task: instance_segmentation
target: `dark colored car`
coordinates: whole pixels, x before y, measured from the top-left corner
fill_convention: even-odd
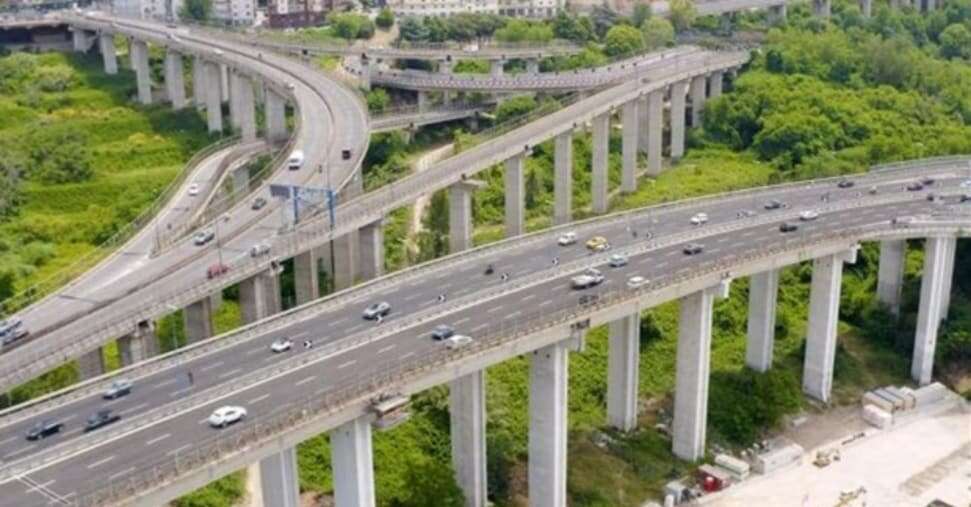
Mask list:
[[[925,186],[929,186],[934,184],[935,183],[935,179],[931,177],[927,176],[924,177],[920,179],[920,183]]]
[[[763,206],[767,210],[773,210],[780,209],[784,206],[782,202],[778,200],[774,199],[772,199]]]
[[[839,189],[840,188],[850,188],[854,186],[856,184],[852,181],[848,180],[841,180],[838,184]]]
[[[207,279],[213,279],[222,275],[229,271],[229,267],[224,264],[214,264],[207,269]]]
[[[63,427],[63,423],[58,422],[51,420],[44,420],[31,427],[26,434],[26,438],[29,440],[39,440],[60,432]]]
[[[84,431],[88,432],[96,430],[100,428],[116,422],[120,420],[121,416],[112,412],[110,409],[102,409],[91,415],[87,420]]]
[[[350,160],[351,156],[352,153],[350,149],[343,149],[342,152],[342,159],[345,160]]]
[[[262,197],[258,197],[252,202],[251,206],[251,210],[259,210],[263,208],[267,203],[266,199]]]
[[[780,225],[779,230],[784,233],[792,232],[798,230],[798,225],[791,223],[785,222]]]
[[[906,188],[909,191],[918,191],[923,190],[924,186],[922,183],[918,182],[914,182],[909,184],[908,184]]]
[[[703,250],[703,245],[695,243],[691,243],[693,244],[686,245],[683,250],[683,254],[690,256],[700,254]]]
[[[961,195],[960,200],[962,203],[971,201],[971,193],[968,193]]]
[[[454,335],[454,330],[452,327],[443,324],[438,326],[432,331],[431,335],[434,340],[439,341],[447,339]]]

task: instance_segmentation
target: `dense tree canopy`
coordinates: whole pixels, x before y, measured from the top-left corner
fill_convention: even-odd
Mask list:
[[[610,29],[606,34],[604,51],[608,56],[615,57],[629,56],[643,51],[645,47],[645,43],[641,31],[634,27],[627,25],[619,25]]]
[[[209,21],[212,11],[212,0],[185,0],[179,12],[179,16],[184,19],[199,21]]]

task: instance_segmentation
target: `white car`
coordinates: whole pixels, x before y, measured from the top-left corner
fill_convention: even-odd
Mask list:
[[[648,283],[648,281],[645,277],[638,275],[629,278],[627,282],[627,287],[632,289],[640,287]]]
[[[208,420],[209,424],[213,427],[219,428],[223,428],[227,426],[238,422],[244,419],[247,415],[247,411],[244,407],[238,406],[224,406],[215,410],[210,416]]]
[[[189,196],[195,196],[199,194],[200,190],[200,186],[196,183],[191,183],[188,188],[188,192],[187,192]]]
[[[708,222],[708,215],[705,213],[699,213],[690,218],[690,223],[693,225],[702,225]]]
[[[568,246],[577,243],[577,237],[576,233],[571,231],[564,233],[559,237],[557,242],[561,246]]]
[[[971,179],[969,179],[962,182],[961,181],[960,187],[963,188],[971,188]]]
[[[259,243],[251,246],[249,253],[251,257],[259,257],[267,254],[271,251],[271,246],[267,243]]]
[[[609,265],[616,268],[626,266],[628,263],[628,257],[622,254],[612,254],[609,259]]]
[[[446,347],[450,349],[455,349],[460,348],[472,343],[473,339],[469,336],[456,334],[457,335],[453,335],[445,340]]]
[[[288,338],[281,338],[276,340],[272,343],[270,348],[273,353],[279,353],[287,351],[292,348],[292,341]]]
[[[818,212],[811,210],[800,212],[799,216],[800,220],[805,221],[811,221],[817,219],[819,215]]]
[[[604,277],[598,270],[591,268],[586,271],[582,274],[574,277],[571,280],[571,287],[576,290],[580,290],[596,286],[604,281]]]

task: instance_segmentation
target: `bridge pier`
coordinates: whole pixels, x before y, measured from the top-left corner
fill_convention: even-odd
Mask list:
[[[690,85],[690,92],[692,109],[691,120],[691,127],[697,128],[701,126],[701,118],[702,112],[706,99],[706,89],[707,77],[703,75],[692,77]]]
[[[148,48],[147,43],[133,39],[130,42],[129,53],[130,51],[131,64],[136,76],[138,101],[144,105],[152,104],[151,81],[148,59]]]
[[[229,93],[228,104],[229,118],[231,127],[238,130],[241,129],[242,123],[242,116],[240,110],[240,102],[241,94],[237,89],[240,85],[235,72],[231,71],[229,75]]]
[[[505,193],[505,226],[507,238],[518,236],[524,233],[525,200],[524,179],[524,162],[527,154],[523,153],[515,156],[505,161],[504,181]]]
[[[646,95],[637,98],[638,104],[638,120],[639,124],[638,131],[638,141],[639,151],[646,156],[649,150],[649,134],[650,124],[648,99]]]
[[[690,461],[696,461],[703,457],[705,445],[710,362],[713,304],[715,299],[727,297],[729,289],[729,279],[716,286],[702,290],[681,298],[676,364],[676,379],[673,427],[673,453],[679,458]]]
[[[504,74],[504,67],[505,61],[500,59],[501,60],[490,60],[490,73],[492,77],[502,77]]]
[[[363,89],[367,91],[371,91],[371,66],[369,60],[365,58],[362,58],[360,64],[361,62],[361,69],[360,84]]]
[[[474,180],[466,180],[455,183],[449,187],[449,241],[450,253],[456,253],[471,248],[472,244],[472,208],[471,197],[476,188],[482,187],[482,182]]]
[[[672,161],[676,161],[683,157],[685,149],[686,95],[688,86],[688,81],[681,81],[671,85],[670,118],[671,137],[670,144],[670,156]]]
[[[787,19],[787,5],[783,3],[778,5],[772,6],[769,7],[770,23],[774,25],[780,25],[785,23]]]
[[[332,255],[331,260],[333,264],[333,269],[331,273],[335,290],[342,290],[351,287],[355,282],[357,270],[357,253],[359,238],[357,231],[352,231],[344,235],[336,238],[331,242],[332,248]]]
[[[813,0],[813,14],[818,17],[826,18],[827,19],[831,17],[831,0]]]
[[[428,93],[424,91],[417,91],[417,104],[419,112],[426,112],[428,109]]]
[[[359,417],[331,431],[330,436],[335,503],[336,507],[375,507],[371,426],[367,417]]]
[[[318,249],[312,249],[293,257],[294,273],[294,280],[296,304],[301,305],[316,299],[320,297],[319,274],[319,264],[320,258]]]
[[[568,408],[568,339],[534,351],[530,357],[529,384],[528,487],[529,507],[564,507],[566,503],[567,454],[568,432],[567,422]]]
[[[300,507],[300,501],[296,450],[293,446],[278,453],[265,458],[259,462],[260,478],[262,493],[262,507]]]
[[[722,95],[724,83],[724,71],[715,71],[712,72],[709,82],[709,98],[713,99]]]
[[[230,91],[230,72],[229,68],[226,64],[218,63],[219,75],[218,81],[212,81],[219,83],[220,102],[228,102],[231,100]]]
[[[185,88],[183,72],[182,54],[168,49],[164,65],[167,96],[174,109],[182,109],[186,106]]]
[[[239,298],[243,322],[249,324],[268,317],[281,311],[282,307],[280,294],[279,275],[269,270],[239,282]]]
[[[648,119],[649,123],[648,134],[648,161],[647,174],[652,177],[656,177],[661,173],[662,167],[662,145],[663,123],[663,90],[657,90],[648,94]]]
[[[872,0],[859,0],[859,4],[860,10],[863,16],[867,18],[872,17]]]
[[[133,332],[118,339],[117,342],[121,364],[124,367],[150,358],[158,354],[158,341],[153,323],[145,322],[138,325]]]
[[[527,58],[526,61],[526,69],[527,73],[532,74],[540,74],[539,63],[539,59],[535,58]]]
[[[231,104],[235,104],[236,108],[232,113],[234,120],[241,132],[242,141],[250,141],[256,139],[255,100],[252,81],[247,76],[234,72],[232,75],[232,81],[231,92],[233,96],[231,100]],[[238,120],[235,119],[238,114]]]
[[[206,76],[207,74],[205,61],[196,55],[192,61],[192,95],[195,108],[199,111],[205,109],[207,100],[206,83]]]
[[[572,181],[573,159],[573,132],[571,130],[560,134],[555,137],[554,152],[554,164],[555,168],[554,185],[554,225],[560,225],[572,221]]]
[[[894,315],[899,316],[901,294],[906,256],[906,240],[885,240],[880,242],[880,251],[877,288],[877,295],[878,301],[886,305]]]
[[[944,285],[942,289],[942,297],[940,319],[942,321],[947,319],[951,296],[954,273],[957,241],[954,237],[954,241],[948,242],[948,251],[945,255],[945,262]]]
[[[921,385],[929,384],[932,377],[936,340],[942,313],[942,307],[945,297],[945,291],[949,291],[950,285],[947,280],[948,264],[953,262],[953,244],[956,240],[952,237],[931,237],[926,239],[919,308],[911,374],[913,379]]]
[[[780,269],[774,269],[750,276],[746,353],[746,365],[755,371],[766,372],[772,365],[779,279]]]
[[[485,370],[480,370],[456,379],[450,383],[449,392],[452,461],[456,476],[456,481],[462,490],[466,500],[465,507],[485,507],[487,503],[486,417],[485,380]]]
[[[183,318],[187,345],[204,340],[213,336],[214,332],[212,317],[212,298],[207,296],[202,299],[191,304],[183,309]]]
[[[593,118],[592,158],[592,206],[594,214],[602,214],[606,212],[608,207],[608,176],[609,142],[610,113],[605,113]]]
[[[265,108],[267,139],[270,143],[286,140],[288,135],[285,115],[286,99],[276,92],[268,88],[265,93]]]
[[[96,349],[84,354],[77,359],[79,375],[79,380],[84,381],[102,375],[105,371],[105,364],[102,350],[100,347]]]
[[[360,275],[363,280],[370,280],[383,275],[384,271],[384,238],[383,219],[380,219],[359,229],[360,261]]]
[[[640,313],[634,313],[609,323],[609,332],[607,410],[608,423],[613,427],[626,432],[633,430],[637,426],[638,408],[638,379],[640,332]]]
[[[220,70],[218,64],[207,62],[203,62],[206,77],[202,85],[206,96],[206,107],[208,130],[210,133],[217,132],[222,132],[223,128],[220,84]]]
[[[622,174],[621,191],[625,193],[630,193],[635,191],[637,187],[636,174],[639,136],[638,113],[639,100],[635,99],[623,105],[621,122],[623,130],[622,155],[623,166],[622,167]]]
[[[855,263],[857,249],[850,250],[818,258],[813,261],[813,269],[811,285],[809,323],[807,331],[802,389],[804,393],[816,400],[826,403],[830,400],[837,339],[837,330],[843,263]]]
[[[102,55],[103,64],[105,73],[111,75],[116,75],[118,71],[117,60],[117,53],[114,42],[114,36],[111,34],[102,34],[98,36],[99,45],[99,49]]]

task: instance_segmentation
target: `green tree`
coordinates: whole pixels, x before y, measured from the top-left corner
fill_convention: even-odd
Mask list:
[[[564,11],[560,11],[552,21],[554,35],[558,38],[572,41],[576,43],[581,44],[596,40],[592,23],[589,17],[579,17],[571,15]]]
[[[199,21],[208,21],[212,12],[212,0],[185,0],[179,12],[180,18],[185,19]]]
[[[628,25],[619,25],[610,29],[606,34],[604,51],[607,55],[612,57],[632,55],[643,51],[645,47],[644,39],[640,30]]]
[[[651,18],[652,12],[650,4],[638,3],[634,8],[631,18],[631,24],[636,27],[642,27],[646,21]]]
[[[27,166],[27,173],[30,178],[49,183],[68,183],[85,181],[94,175],[90,159],[90,153],[87,147],[87,136],[77,131],[65,130],[44,132],[42,128],[35,131],[35,144],[30,153],[30,159]]]
[[[399,38],[406,41],[415,42],[425,41],[429,40],[429,31],[419,18],[413,17],[406,17],[399,24]]]
[[[375,24],[379,27],[383,29],[388,29],[392,27],[394,23],[394,14],[390,8],[384,7],[380,12],[375,19]]]
[[[511,98],[502,102],[496,109],[496,122],[501,123],[514,118],[527,114],[535,109],[538,105],[532,96],[524,95]]]
[[[379,88],[371,90],[367,93],[366,100],[368,106],[368,110],[373,113],[378,113],[383,111],[390,105],[391,99],[388,93],[384,89]]]
[[[674,26],[666,19],[658,17],[647,20],[642,27],[643,36],[647,49],[651,50],[667,46],[673,44],[675,37]]]
[[[964,24],[950,24],[940,35],[940,52],[943,57],[951,59],[956,58],[971,59],[971,31]]]
[[[689,28],[692,24],[697,16],[697,10],[692,0],[671,0],[669,3],[670,19],[674,27],[679,31],[683,31]]]
[[[357,39],[366,39],[371,37],[374,32],[374,24],[366,17],[358,14],[333,12],[327,16],[327,20],[333,29],[335,34],[340,37],[348,40]]]
[[[22,199],[19,188],[20,179],[20,175],[23,171],[24,163],[15,153],[12,149],[0,149],[0,221],[14,214]],[[0,296],[0,300],[4,299]]]

